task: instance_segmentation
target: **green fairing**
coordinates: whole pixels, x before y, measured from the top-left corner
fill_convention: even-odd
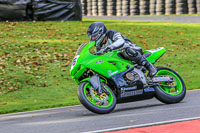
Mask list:
[[[166,51],[166,49],[164,47],[160,47],[160,48],[149,50],[144,51],[144,53],[146,53],[150,52],[151,54],[148,58],[147,56],[147,60],[151,63],[155,63]]]
[[[131,61],[125,60],[117,56],[117,53],[118,55],[119,51],[114,51],[106,53],[103,55],[94,55],[90,53],[89,49],[96,45],[94,41],[86,44],[81,45],[77,52],[77,53],[72,63],[72,67],[71,68],[70,73],[73,79],[78,83],[83,82],[78,80],[84,72],[88,69],[90,69],[98,73],[107,78],[109,78],[126,70],[128,65],[132,68],[133,64]],[[144,53],[150,52],[152,54],[146,59],[152,63],[155,63],[157,59],[159,59],[165,52],[166,51],[165,48],[159,48],[161,49],[143,51],[145,52]]]

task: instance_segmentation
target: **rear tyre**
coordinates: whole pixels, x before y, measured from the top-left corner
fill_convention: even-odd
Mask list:
[[[78,96],[80,101],[84,106],[86,108],[91,111],[95,113],[102,114],[110,113],[115,108],[116,104],[116,98],[115,94],[113,94],[112,90],[105,84],[103,82],[102,87],[104,87],[103,91],[104,92],[100,95],[97,94],[97,90],[94,90],[89,82],[83,82],[79,84],[78,92]],[[105,102],[100,102],[103,100]]]
[[[168,75],[172,76],[175,80],[176,82],[176,86],[172,88],[170,87],[160,86],[156,86],[155,88],[156,94],[156,98],[160,101],[164,103],[169,104],[177,103],[183,100],[186,94],[186,88],[185,84],[183,80],[178,73],[177,73],[171,69],[166,67],[157,67],[157,72],[156,76],[161,75]]]

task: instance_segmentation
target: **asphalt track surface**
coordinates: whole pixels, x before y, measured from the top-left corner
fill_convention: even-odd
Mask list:
[[[81,105],[43,110],[3,115],[0,115],[0,133],[69,133],[90,132],[94,131],[95,132],[110,131],[106,129],[121,129],[134,127],[138,127],[142,125],[152,125],[152,123],[161,123],[164,121],[169,123],[175,120],[179,120],[179,121],[200,117],[200,90],[196,90],[192,91],[188,91],[186,96],[184,100],[177,104],[164,104],[155,99],[148,100],[123,104],[118,104],[113,112],[105,115],[101,115],[95,114],[87,110]]]
[[[161,22],[172,22],[185,23],[189,23],[200,24],[200,16],[83,16],[86,18],[102,19],[117,20],[127,20],[142,21],[146,21],[150,22],[154,21]]]

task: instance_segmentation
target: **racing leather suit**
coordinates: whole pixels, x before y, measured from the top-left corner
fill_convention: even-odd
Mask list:
[[[157,71],[155,67],[149,62],[146,59],[143,55],[143,53],[142,48],[133,43],[121,34],[121,33],[114,30],[108,30],[106,34],[107,40],[107,41],[101,48],[97,48],[97,51],[101,51],[106,52],[110,50],[117,50],[121,51],[121,53],[125,58],[125,59],[133,61],[138,64],[143,66],[147,68],[148,71],[149,69],[149,76],[151,77],[155,75]]]

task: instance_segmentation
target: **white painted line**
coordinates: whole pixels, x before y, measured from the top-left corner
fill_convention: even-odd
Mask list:
[[[150,123],[142,124],[129,126],[114,128],[106,129],[93,131],[85,132],[82,133],[96,133],[105,132],[112,131],[121,130],[133,128],[137,128],[151,126],[159,125],[172,123],[186,121],[200,119],[200,115],[199,117],[195,117],[189,118],[180,119],[165,121]]]
[[[200,89],[195,89],[193,90],[187,90],[185,91],[189,92],[192,91],[190,92],[196,91],[200,91]]]
[[[75,105],[71,106],[59,107],[45,109],[37,110],[30,111],[22,112],[14,113],[4,114],[0,115],[0,117],[3,116],[16,115],[24,114],[31,113],[35,113],[39,112],[48,111],[59,109],[68,109],[69,108],[83,106],[81,105]]]

